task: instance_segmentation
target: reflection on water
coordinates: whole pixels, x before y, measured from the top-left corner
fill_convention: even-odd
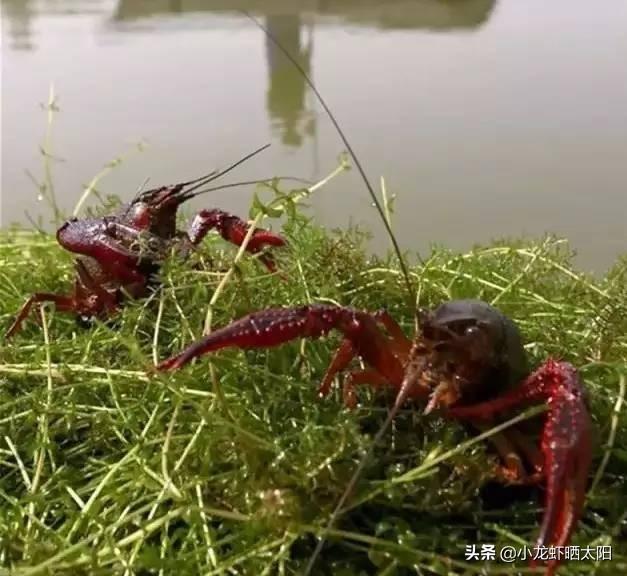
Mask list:
[[[495,5],[496,0],[119,0],[115,15],[115,20],[126,21],[177,12],[204,12],[229,13],[245,11],[258,16],[280,16],[310,14],[315,14],[321,17],[333,17],[342,22],[385,28],[410,29],[428,29],[475,28],[486,22]]]
[[[495,5],[495,0],[339,0],[117,0],[111,22],[126,23],[161,16],[177,15],[185,13],[216,13],[235,14],[244,11],[264,18],[266,27],[294,57],[306,72],[310,75],[313,44],[313,19],[307,15],[316,14],[319,18],[331,17],[340,22],[378,27],[385,29],[421,29],[444,30],[456,28],[475,28],[486,22]],[[269,75],[267,98],[267,110],[274,130],[280,133],[282,142],[287,146],[300,147],[305,136],[315,137],[316,115],[305,107],[308,88],[302,76],[270,40],[265,38]],[[29,0],[1,0],[4,15],[8,22],[7,31],[12,49],[34,49],[32,23],[36,14],[106,13],[106,0],[51,0],[40,2]],[[153,31],[160,31],[157,23]],[[302,25],[307,18],[308,26]]]
[[[301,147],[304,133],[312,137],[315,133],[315,114],[305,112],[305,99],[307,86],[304,78],[268,35],[265,40],[269,74],[269,86],[267,94],[267,108],[270,118],[276,122],[282,134],[282,142],[287,146]],[[301,15],[267,15],[265,24],[268,31],[273,37],[279,39],[281,44],[297,62],[307,75],[311,77],[311,60],[313,45],[313,34],[310,26],[307,42],[303,42]]]
[[[34,18],[39,15],[59,14],[107,14],[111,10],[111,21],[123,23],[169,15],[207,13],[236,14],[243,11],[259,16],[272,18],[315,14],[319,18],[333,18],[336,22],[389,29],[420,29],[441,30],[477,28],[486,22],[494,9],[496,0],[281,0],[117,0],[1,0],[3,15],[8,22],[7,31],[13,49],[29,49],[34,47],[32,24]]]
[[[81,16],[93,14],[105,16],[115,0],[0,0],[0,7],[2,14],[2,26],[6,28],[5,32],[9,39],[9,45],[11,49],[20,50],[29,50],[37,47],[34,38],[34,24],[38,16],[68,16],[72,15]]]
[[[334,166],[343,145],[303,79],[277,47],[238,11],[249,11],[272,32],[312,77],[337,116],[373,180],[384,174],[390,191],[398,196],[394,224],[403,247],[423,251],[433,242],[461,250],[496,237],[556,233],[571,238],[585,268],[602,269],[627,247],[622,216],[627,210],[624,184],[627,179],[627,82],[622,55],[627,53],[627,2],[590,3],[586,0],[371,0],[2,0],[2,166],[0,198],[0,225],[24,220],[23,211],[45,215],[23,170],[37,171],[42,161],[37,152],[47,120],[39,107],[53,80],[60,97],[61,113],[55,118],[53,152],[67,161],[54,164],[55,185],[63,208],[69,210],[93,175],[139,140],[148,140],[148,150],[124,163],[99,184],[103,193],[130,194],[148,175],[154,183],[183,180],[229,162],[263,142],[272,141],[274,146],[261,158],[237,170],[239,180],[282,174],[317,178]],[[374,248],[386,248],[388,243],[354,170],[312,197],[312,216],[331,228],[358,221],[374,232]],[[202,201],[246,214],[252,190],[222,192]]]
[[[2,25],[7,27],[6,32],[10,39],[10,45],[12,49],[21,50],[29,50],[33,48],[32,39],[32,29],[33,9],[32,0],[2,0]]]

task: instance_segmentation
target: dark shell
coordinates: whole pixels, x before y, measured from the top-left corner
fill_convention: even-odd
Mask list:
[[[519,383],[529,372],[526,353],[524,349],[520,332],[516,324],[497,309],[486,302],[475,299],[465,299],[446,302],[429,312],[422,312],[421,325],[422,337],[428,341],[432,341],[447,337],[447,333],[463,336],[466,330],[475,326],[481,333],[476,339],[468,338],[468,348],[451,346],[456,354],[456,363],[452,362],[452,370],[464,380],[462,402],[479,401],[489,397],[505,388]],[[451,366],[450,354],[446,356],[441,354]]]

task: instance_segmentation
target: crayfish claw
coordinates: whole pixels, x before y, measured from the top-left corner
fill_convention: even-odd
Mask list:
[[[541,448],[543,455],[542,469],[536,469],[533,478],[546,477],[545,511],[537,543],[538,547],[567,545],[583,510],[588,477],[592,458],[591,433],[592,425],[585,398],[585,390],[577,370],[569,363],[549,359],[529,376],[520,386],[500,397],[475,405],[454,407],[448,410],[448,415],[460,419],[480,419],[490,417],[523,403],[540,400],[544,400],[549,406],[542,434]],[[547,576],[552,576],[562,558],[548,561]]]
[[[567,545],[583,511],[589,472],[592,461],[591,422],[585,400],[585,390],[576,370],[570,363],[547,360],[529,379],[534,379],[538,389],[543,391],[549,406],[546,424],[542,433],[542,450],[544,457],[544,473],[546,481],[545,511],[537,542],[538,547],[552,546],[562,547]],[[550,559],[547,566],[547,576],[554,574],[562,558]]]
[[[575,368],[569,363],[550,360],[533,374],[544,380],[549,410],[542,437],[542,451],[544,455],[544,470],[546,478],[546,499],[544,516],[537,542],[537,546],[553,546],[562,547],[567,545],[583,510],[588,476],[592,458],[591,433],[591,421],[585,401],[583,385]],[[553,574],[561,559],[549,561],[547,574]]]
[[[196,357],[225,348],[234,347],[245,349],[256,349],[277,346],[299,337],[308,337],[315,338],[323,335],[338,324],[343,309],[333,306],[310,305],[291,308],[273,308],[252,313],[239,319],[224,327],[214,331],[193,343],[179,354],[160,363],[157,367],[158,371],[176,370],[182,367]]]

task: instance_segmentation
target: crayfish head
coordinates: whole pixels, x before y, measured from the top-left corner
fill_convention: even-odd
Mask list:
[[[450,301],[433,310],[421,310],[419,314],[420,332],[410,353],[407,376],[412,378],[428,398],[425,414],[438,409],[445,409],[472,398],[481,393],[487,375],[498,362],[498,346],[495,345],[499,337],[500,324],[494,321],[476,301]]]
[[[498,392],[500,388],[519,381],[526,375],[526,357],[518,329],[515,324],[495,308],[483,301],[468,299],[448,301],[433,310],[421,311],[419,317],[420,332],[410,355],[410,363],[418,364],[417,358],[422,357],[422,373],[418,378],[428,389],[429,400],[425,411],[430,412],[438,408],[447,409],[454,405],[480,402]]]

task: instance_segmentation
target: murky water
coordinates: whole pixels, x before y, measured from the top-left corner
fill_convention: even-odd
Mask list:
[[[53,81],[61,110],[53,125],[53,152],[65,161],[54,164],[54,181],[63,208],[72,208],[86,183],[110,160],[124,154],[140,139],[149,143],[143,153],[134,153],[99,184],[99,191],[130,197],[147,175],[153,184],[188,179],[231,161],[269,140],[271,149],[239,170],[237,179],[287,174],[316,179],[333,168],[343,145],[300,77],[254,25],[234,9],[249,10],[274,32],[310,73],[338,117],[374,183],[384,174],[389,191],[398,195],[394,223],[403,247],[423,251],[433,242],[460,249],[501,236],[540,235],[547,231],[570,237],[584,269],[601,272],[627,245],[627,2],[580,0],[413,0],[301,0],[2,0],[2,183],[0,209],[2,225],[46,213],[25,170],[41,175],[40,146],[47,121],[41,106]],[[321,222],[333,227],[359,221],[375,231],[374,248],[386,247],[387,241],[355,170],[337,179],[313,198],[311,211]],[[227,190],[202,199],[202,203],[246,214],[252,189]]]

